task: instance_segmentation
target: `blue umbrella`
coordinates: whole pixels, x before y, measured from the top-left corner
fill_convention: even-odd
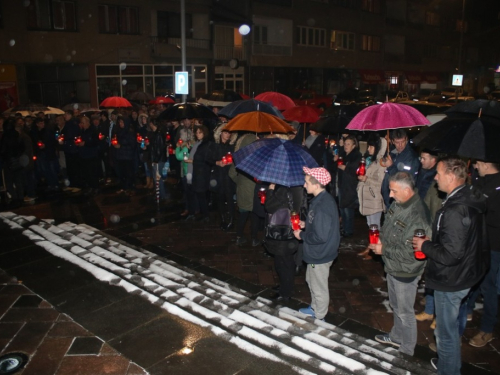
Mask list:
[[[280,111],[268,103],[253,99],[249,99],[245,100],[241,100],[235,101],[225,106],[225,107],[218,111],[218,115],[227,117],[231,119],[235,117],[239,114],[250,112],[257,111],[265,112],[276,116],[282,119],[284,118]]]
[[[277,138],[268,138],[255,141],[234,153],[234,160],[236,168],[260,180],[285,186],[299,186],[304,184],[304,180],[303,165],[312,168],[319,167],[314,159],[307,151],[299,145],[295,143]]]

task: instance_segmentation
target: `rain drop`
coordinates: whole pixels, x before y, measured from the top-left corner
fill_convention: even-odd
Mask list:
[[[127,65],[126,63],[120,63],[119,68],[120,66],[120,70],[122,70],[122,71],[126,69]]]
[[[125,79],[122,80],[122,85],[127,85],[127,80]]]
[[[70,181],[67,179],[64,180],[64,184],[67,188],[70,184]]]
[[[76,51],[74,49],[72,52],[72,55],[76,55]]]
[[[339,308],[339,313],[344,314],[346,311],[345,306],[344,308],[343,306]]]
[[[67,55],[66,58],[67,61],[71,60],[71,56],[69,55]]]
[[[120,216],[116,214],[112,214],[110,217],[110,221],[115,224],[120,222]]]
[[[151,218],[150,222],[151,220],[151,223],[155,224],[154,223],[156,222],[155,218]]]
[[[356,286],[360,284],[360,283],[359,279],[354,279],[352,282],[353,285]]]
[[[92,18],[92,14],[89,14],[88,17],[91,18]]]
[[[76,111],[79,107],[79,104],[77,103],[76,102],[73,106],[73,107]]]
[[[138,229],[139,228],[137,224],[135,222],[132,226],[132,227],[134,231]]]
[[[30,0],[24,0],[23,5],[25,6],[23,7],[28,7],[30,4]]]
[[[11,39],[9,42],[9,44],[11,47],[15,45],[15,43],[16,43],[14,39]]]
[[[216,187],[217,185],[217,180],[213,179],[211,180],[210,181],[210,186],[212,187]]]

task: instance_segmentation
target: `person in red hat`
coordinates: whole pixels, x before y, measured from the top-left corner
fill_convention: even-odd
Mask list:
[[[297,239],[303,241],[303,259],[307,264],[306,278],[311,294],[311,305],[306,308],[298,309],[302,313],[323,321],[328,310],[329,298],[328,279],[331,265],[338,255],[338,249],[340,241],[340,226],[337,206],[333,197],[325,190],[325,186],[331,181],[331,176],[325,168],[311,168],[303,167],[305,175],[305,182],[304,187],[308,193],[314,196],[310,203],[306,221],[300,221],[300,230],[295,230],[294,234]]]

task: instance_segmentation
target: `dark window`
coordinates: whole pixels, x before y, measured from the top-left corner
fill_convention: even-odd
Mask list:
[[[27,25],[28,29],[37,30],[54,30],[75,31],[77,30],[76,19],[76,7],[74,1],[56,0],[31,0],[27,9]]]
[[[159,11],[157,13],[157,32],[159,37],[168,38],[181,38],[181,20],[180,13]],[[186,30],[186,38],[192,38],[192,14],[185,14]]]
[[[127,7],[111,5],[99,5],[99,32],[102,33],[131,34],[139,34],[138,17],[138,7]]]
[[[3,21],[3,11],[2,4],[0,1],[0,29],[3,29],[4,26]]]

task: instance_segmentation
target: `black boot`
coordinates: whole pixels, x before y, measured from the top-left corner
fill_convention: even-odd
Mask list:
[[[224,231],[227,229],[227,225],[226,220],[225,221],[226,215],[224,214],[220,214],[221,222],[220,229]]]
[[[229,214],[227,223],[225,229],[225,230],[229,230],[233,228],[234,226],[234,219],[232,215],[230,215]]]

